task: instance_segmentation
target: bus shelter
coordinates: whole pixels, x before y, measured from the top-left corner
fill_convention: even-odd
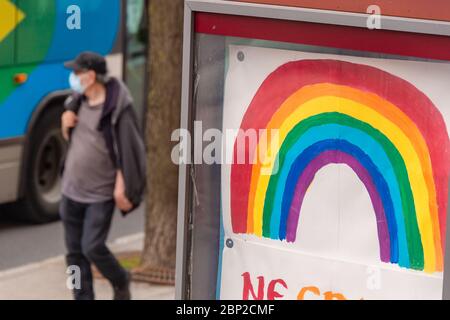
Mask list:
[[[375,7],[368,1],[340,1],[276,0],[256,1],[187,0],[185,6],[183,79],[177,252],[177,298],[194,299],[450,299],[450,262],[444,251],[449,242],[447,233],[450,144],[448,130],[450,113],[450,4],[438,0],[432,8],[427,1],[379,1]]]

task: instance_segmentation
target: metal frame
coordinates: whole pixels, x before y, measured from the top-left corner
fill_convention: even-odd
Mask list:
[[[197,12],[225,14],[243,16],[316,23],[366,28],[369,14],[353,13],[335,11],[250,3],[221,0],[185,0],[183,52],[181,123],[180,128],[191,131],[192,107],[192,85],[193,59],[194,15]],[[191,227],[190,216],[191,204],[190,200],[191,190],[191,185],[189,177],[191,166],[187,164],[179,165],[178,213],[177,236],[176,291],[175,295],[176,299],[189,299],[189,293],[190,261],[191,252],[190,243],[190,233]],[[435,35],[450,36],[450,23],[441,21],[386,16],[382,16],[382,29],[387,30]],[[447,255],[444,273],[444,282],[443,299],[450,299],[450,255]],[[448,235],[446,241],[447,247],[450,248],[450,236]],[[450,207],[447,214],[450,216]],[[446,286],[445,282],[449,282]]]
[[[276,19],[318,23],[366,28],[368,19],[371,15],[367,14],[343,12],[339,11],[323,10],[281,6],[229,1],[215,0],[186,0],[186,4],[191,12],[202,12],[228,14],[253,17],[272,18]],[[386,16],[382,16],[382,29],[386,30],[418,33],[439,35],[450,36],[450,22],[409,18]]]
[[[188,255],[189,255],[187,242],[189,238],[189,218],[189,213],[190,207],[188,202],[190,191],[190,186],[188,177],[188,173],[190,169],[190,165],[182,163],[179,167],[178,209],[177,230],[176,263],[176,275],[175,273],[176,285],[175,298],[178,300],[188,298],[187,286],[188,272]],[[193,14],[194,10],[190,7],[190,1],[185,2],[183,42],[183,56],[182,79],[181,110],[180,128],[190,130],[192,91],[193,49],[192,44],[194,32],[193,25]]]

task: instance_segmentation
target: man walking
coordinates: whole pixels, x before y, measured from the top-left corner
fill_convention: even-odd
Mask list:
[[[69,144],[68,150],[62,172],[62,197],[60,212],[64,227],[67,252],[66,259],[68,266],[78,266],[81,274],[81,286],[73,290],[74,298],[78,300],[94,300],[93,280],[91,270],[92,262],[113,287],[115,300],[130,300],[130,276],[126,270],[122,268],[117,260],[105,244],[109,232],[114,211],[116,206],[125,216],[140,205],[145,185],[145,148],[137,121],[129,91],[120,80],[107,76],[107,65],[104,57],[92,52],[84,52],[73,61],[68,62],[64,65],[72,70],[69,81],[74,94],[66,100],[66,110],[62,116],[62,131]]]

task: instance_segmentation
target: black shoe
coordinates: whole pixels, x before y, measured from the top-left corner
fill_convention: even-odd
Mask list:
[[[125,283],[119,286],[114,285],[113,287],[114,293],[114,300],[131,300],[130,284],[131,280],[131,275],[127,272],[126,280]]]

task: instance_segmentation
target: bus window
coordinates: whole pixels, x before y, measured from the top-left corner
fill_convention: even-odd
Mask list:
[[[126,19],[127,18],[126,28],[127,32],[126,55],[125,76],[125,80],[130,90],[135,102],[135,106],[142,124],[145,119],[144,118],[146,101],[146,64],[147,58],[146,54],[147,46],[147,39],[148,35],[146,1],[142,0],[128,0],[126,9],[127,11]]]
[[[23,17],[22,12],[18,11],[14,1],[7,2],[0,2],[0,67],[2,66],[11,65],[14,61],[14,32],[18,24],[22,21]],[[2,76],[0,73],[0,83],[4,83]]]
[[[55,0],[41,0],[37,1],[33,0],[16,0],[18,7],[25,12],[32,13],[27,15],[17,33],[17,64],[36,63],[41,62],[45,57],[53,37],[55,14]]]
[[[88,50],[97,52],[104,55],[110,53],[116,41],[120,25],[120,0],[79,0],[75,1],[67,0],[16,0],[17,4],[27,15],[17,35],[17,64],[49,62],[60,62],[72,59],[80,52]]]

